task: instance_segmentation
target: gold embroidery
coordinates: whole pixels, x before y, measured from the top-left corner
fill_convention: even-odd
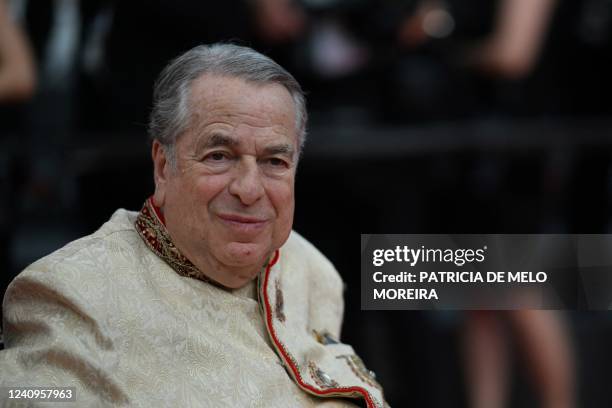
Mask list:
[[[375,377],[375,373],[367,368],[359,356],[355,355],[340,355],[336,357],[336,358],[345,360],[355,375],[356,375],[364,382],[382,391],[382,386],[377,382]]]
[[[135,225],[136,229],[148,247],[157,255],[172,267],[179,275],[196,279],[215,284],[217,284],[207,277],[190,261],[182,254],[172,241],[165,227],[156,214],[150,199],[147,199],[144,204],[136,220]]]
[[[275,292],[276,297],[275,302],[275,314],[277,318],[280,322],[284,323],[286,319],[283,309],[284,305],[283,293],[281,289],[280,283],[280,279],[275,279]]]
[[[327,374],[319,368],[316,365],[313,361],[309,361],[308,366],[311,377],[312,377],[317,385],[321,388],[335,388],[340,385]]]

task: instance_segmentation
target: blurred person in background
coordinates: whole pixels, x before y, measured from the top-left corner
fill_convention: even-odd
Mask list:
[[[474,408],[500,408],[508,406],[509,386],[511,374],[510,345],[507,339],[509,332],[517,337],[519,350],[524,353],[527,367],[540,398],[540,406],[546,408],[573,408],[576,400],[574,352],[570,344],[569,335],[563,315],[555,311],[522,310],[502,312],[480,311],[468,312],[465,327],[463,347],[467,382],[469,407]],[[557,0],[504,0],[499,2],[494,13],[490,32],[454,54],[456,68],[470,70],[477,74],[517,85],[519,81],[527,79],[535,70],[550,32],[550,27],[557,5]],[[398,33],[398,42],[409,49],[425,47],[428,42],[445,38],[451,34],[456,23],[449,12],[448,2],[440,0],[424,0],[419,3],[412,15],[401,24]],[[500,162],[496,162],[495,169],[488,169],[499,171]],[[509,322],[511,327],[506,327],[503,322]],[[431,109],[437,109],[434,102]]]
[[[524,0],[503,0],[499,6],[495,18],[493,31],[482,40],[480,44],[470,49],[466,57],[466,64],[493,76],[510,79],[521,79],[531,74],[539,59],[546,39],[550,31],[550,26],[556,7],[557,0],[542,0],[538,1]]]
[[[557,0],[544,0],[535,2],[530,0],[504,0],[499,2],[494,13],[491,32],[477,40],[477,44],[467,47],[462,58],[465,65],[491,75],[509,79],[520,79],[530,74],[536,65],[544,44],[555,9]],[[399,27],[398,40],[404,47],[414,48],[422,45],[429,41],[450,36],[456,24],[448,9],[448,2],[441,0],[423,0],[418,5],[411,16],[405,19]]]
[[[399,85],[393,94],[400,106],[397,115],[429,119],[447,119],[510,116],[530,117],[548,115],[578,115],[586,113],[610,112],[610,107],[603,96],[612,92],[606,74],[612,67],[612,59],[607,52],[612,41],[612,8],[607,0],[545,0],[541,1],[515,0],[486,1],[478,0],[422,0],[411,2],[412,8],[408,9],[398,27],[396,40],[400,54],[393,81]]]
[[[5,0],[0,0],[0,103],[24,101],[32,97],[36,87],[36,81],[35,68],[32,53],[26,37],[21,27],[14,22],[9,13]]]
[[[509,406],[509,389],[512,369],[509,334],[513,334],[516,339],[517,347],[524,355],[524,362],[539,399],[539,408],[572,408],[576,406],[576,365],[574,359],[574,351],[570,343],[564,314],[548,310],[517,310],[504,312],[478,311],[469,312],[465,324],[463,343],[469,408],[501,408]]]

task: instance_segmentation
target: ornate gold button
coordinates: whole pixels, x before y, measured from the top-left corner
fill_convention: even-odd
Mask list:
[[[338,387],[339,384],[329,376],[329,375],[319,368],[317,366],[312,360],[308,363],[310,373],[315,382],[319,387],[323,388],[327,388]]]

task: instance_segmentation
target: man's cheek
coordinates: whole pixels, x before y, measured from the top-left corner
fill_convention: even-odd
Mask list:
[[[278,214],[280,215],[284,212],[293,212],[294,202],[294,192],[293,185],[287,182],[283,182],[271,186],[268,190],[268,194]]]

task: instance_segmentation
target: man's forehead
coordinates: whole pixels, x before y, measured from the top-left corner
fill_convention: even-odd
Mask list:
[[[208,139],[215,134],[230,135],[241,140],[245,136],[255,135],[262,140],[281,137],[287,142],[297,143],[297,130],[295,126],[295,112],[291,95],[281,84],[263,84],[251,83],[239,78],[206,74],[199,78],[193,85],[191,99],[191,127],[198,138]],[[228,140],[223,143],[229,145]],[[222,140],[217,137],[217,141]]]
[[[275,107],[275,110],[282,106],[288,111],[294,109],[294,102],[288,90],[281,84],[269,82],[260,82],[250,81],[235,76],[227,75],[211,74],[207,73],[194,80],[191,86],[190,95],[190,102],[193,104],[202,104],[207,105],[228,102],[236,103],[245,102],[251,98],[259,99],[262,102],[281,102],[283,104]],[[263,101],[264,94],[269,101]],[[268,107],[265,104],[261,107]]]

